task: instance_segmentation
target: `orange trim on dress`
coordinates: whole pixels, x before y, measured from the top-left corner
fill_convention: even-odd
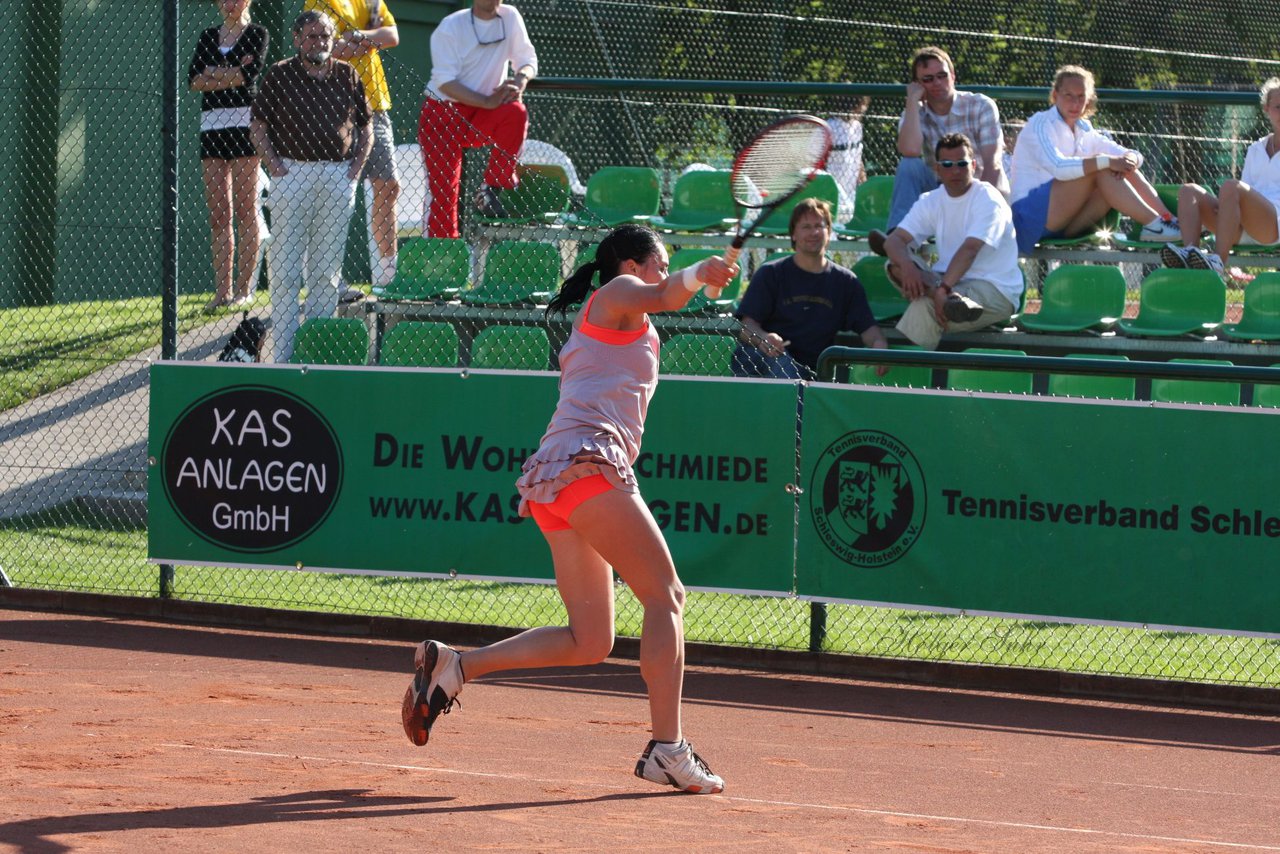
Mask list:
[[[606,344],[617,345],[624,345],[632,343],[639,339],[647,332],[649,324],[647,317],[642,327],[637,330],[621,330],[611,329],[595,325],[589,321],[589,315],[591,303],[598,294],[598,290],[593,292],[587,301],[582,317],[582,323],[579,330],[588,337]]]

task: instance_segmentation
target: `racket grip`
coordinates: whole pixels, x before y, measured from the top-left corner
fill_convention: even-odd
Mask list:
[[[724,260],[731,266],[737,263],[737,259],[741,253],[741,246],[730,246],[723,255]]]

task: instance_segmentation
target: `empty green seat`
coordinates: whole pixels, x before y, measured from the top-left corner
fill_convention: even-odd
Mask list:
[[[1254,385],[1253,392],[1253,405],[1261,407],[1280,408],[1280,370],[1277,370],[1278,380],[1277,384],[1267,384],[1259,383]],[[1272,365],[1273,368],[1280,369],[1280,365]]]
[[[866,237],[870,231],[886,229],[894,183],[894,176],[888,175],[870,176],[857,187],[854,214],[848,223],[836,226],[834,230],[839,234],[851,237]]]
[[[891,282],[885,268],[885,259],[877,255],[868,255],[858,260],[852,269],[862,285],[875,318],[879,322],[894,320],[902,315],[910,303]]]
[[[500,190],[498,195],[505,212],[504,217],[493,217],[477,214],[480,221],[489,224],[524,224],[544,221],[549,217],[558,217],[568,209],[570,194],[569,179],[566,171],[562,166],[547,164],[517,164],[518,185],[513,190]]]
[[[1211,332],[1221,324],[1225,313],[1225,289],[1219,275],[1209,270],[1177,269],[1163,268],[1152,271],[1143,281],[1137,318],[1119,320],[1119,328],[1125,335],[1156,337],[1175,337],[1195,333]]]
[[[833,213],[837,209],[839,191],[834,177],[824,172],[819,174],[794,196],[778,207],[756,226],[756,233],[764,235],[782,235],[789,234],[789,223],[792,212],[798,203],[807,198],[817,198],[828,202]]]
[[[369,335],[363,318],[349,317],[309,318],[301,324],[294,341],[294,349],[289,362],[296,364],[331,365],[365,365],[368,359]]]
[[[730,335],[684,333],[675,335],[662,346],[660,360],[660,373],[673,375],[732,376],[731,363],[738,342]]]
[[[488,251],[481,281],[471,289],[460,293],[461,302],[470,305],[528,305],[545,304],[559,286],[561,269],[561,257],[559,248],[555,244],[518,241],[500,241]]]
[[[615,227],[624,223],[645,220],[658,213],[660,198],[660,184],[657,170],[647,167],[608,166],[597,170],[589,179],[586,188],[583,211],[564,215],[561,219],[563,223],[574,225]]]
[[[484,328],[474,339],[471,350],[470,367],[475,368],[527,370],[548,370],[550,366],[550,343],[546,331],[540,327],[526,326],[495,325]]]
[[[395,324],[384,336],[380,354],[380,364],[388,366],[455,367],[459,360],[459,337],[452,324],[445,322],[405,321]]]
[[[469,248],[464,240],[455,238],[438,238],[427,237],[409,239],[398,249],[396,276],[383,291],[383,298],[414,300],[452,299],[466,284],[470,276],[471,257]]]
[[[720,298],[713,304],[702,290],[697,291],[681,311],[681,313],[692,313],[708,311],[717,306],[730,303],[740,296],[743,283],[741,271],[732,279],[721,293]],[[681,249],[671,254],[669,260],[669,271],[673,273],[697,263],[707,258],[723,254],[724,250],[712,249]]]
[[[1028,394],[1032,391],[1032,375],[1030,371],[953,368],[948,369],[947,387],[954,390],[995,393]],[[1016,356],[1026,356],[1025,352],[1018,350],[979,348],[968,348],[964,353]]]
[[[888,372],[883,376],[876,375],[876,364],[850,364],[848,380],[851,384],[899,387],[928,388],[932,386],[932,368],[921,366],[890,366]],[[923,349],[914,345],[890,345],[893,350],[918,350]]]
[[[1136,396],[1136,383],[1133,377],[1117,377],[1096,375],[1050,374],[1048,378],[1048,393],[1053,396],[1124,400],[1134,400]],[[1128,362],[1128,357],[1122,355],[1100,354],[1071,354],[1066,358],[1075,358],[1120,361]]]
[[[1245,289],[1241,321],[1237,323],[1222,325],[1221,331],[1225,337],[1236,340],[1245,341],[1259,340],[1266,341],[1280,340],[1280,272],[1270,271],[1258,275]]]
[[[650,224],[661,230],[688,232],[697,232],[709,230],[725,231],[737,221],[740,211],[732,196],[728,170],[699,170],[686,173],[678,178],[673,191],[672,206],[668,214],[650,217]]]
[[[1235,382],[1210,380],[1170,379],[1151,379],[1151,399],[1158,402],[1230,405],[1235,406],[1240,405],[1241,385]],[[1230,366],[1231,362],[1226,360],[1172,359],[1170,363]]]
[[[1123,275],[1115,265],[1082,265],[1072,264],[1058,266],[1045,279],[1041,287],[1041,307],[1037,314],[1020,314],[1019,325],[1032,332],[1076,332],[1110,327],[1124,314],[1126,285]]]

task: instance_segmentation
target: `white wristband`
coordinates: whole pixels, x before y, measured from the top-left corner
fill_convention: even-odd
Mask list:
[[[1098,155],[1096,158],[1097,171],[1103,171],[1109,169],[1110,163],[1110,157],[1107,155]]]
[[[681,269],[677,274],[680,278],[680,284],[685,288],[692,293],[696,292],[702,287],[703,283],[700,279],[700,272],[703,262],[699,262],[689,267]]]

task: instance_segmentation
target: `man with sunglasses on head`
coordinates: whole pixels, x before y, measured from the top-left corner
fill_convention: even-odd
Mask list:
[[[914,343],[926,349],[936,349],[944,331],[971,331],[1009,320],[1021,301],[1024,283],[1019,263],[1011,209],[1003,195],[990,184],[976,180],[977,165],[973,143],[962,133],[943,136],[934,148],[934,167],[941,187],[922,194],[884,243],[889,277],[910,303],[896,327]],[[938,258],[932,269],[923,268],[910,246],[935,238]]]
[[[957,91],[955,67],[949,55],[938,46],[926,46],[914,51],[909,62],[911,82],[907,84],[906,106],[900,119],[897,146],[901,157],[896,172],[886,231],[893,231],[922,193],[936,189],[939,185],[932,163],[932,152],[941,138],[950,134],[964,134],[977,149],[976,178],[997,188],[1007,199],[1010,184],[1003,170],[1003,136],[997,104],[984,94]],[[883,255],[884,232],[874,231],[869,239],[872,250]]]
[[[505,216],[498,191],[513,189],[517,184],[516,159],[527,135],[528,113],[521,99],[527,84],[537,73],[537,57],[520,12],[500,0],[474,0],[473,5],[444,17],[431,37],[432,71],[420,117],[418,138],[422,148],[431,199],[426,232],[431,237],[459,237],[458,206],[464,150],[493,145],[482,185],[475,199],[476,208],[489,217]]]

